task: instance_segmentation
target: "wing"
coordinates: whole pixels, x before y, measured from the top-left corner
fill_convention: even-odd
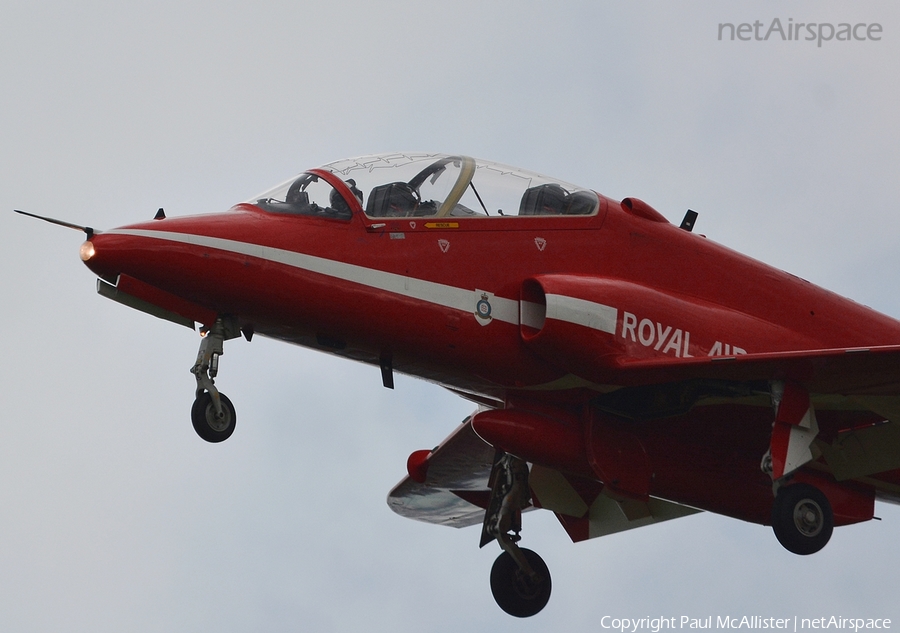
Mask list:
[[[667,358],[649,361],[626,362],[616,369],[613,382],[624,386],[654,384],[697,379],[715,379],[746,383],[755,381],[790,380],[802,383],[811,393],[853,395],[900,395],[900,346],[880,346],[876,347],[831,349],[678,359]]]
[[[621,388],[595,398],[595,406],[626,418],[648,420],[678,416],[688,421],[701,418],[704,405],[731,403],[769,408],[769,383],[775,379],[798,382],[808,390],[820,416],[822,432],[816,441],[818,456],[813,468],[830,473],[839,481],[855,480],[877,488],[885,501],[900,499],[900,345],[868,348],[835,349],[704,358],[668,359],[623,363],[609,381]],[[388,494],[389,507],[402,516],[426,522],[457,527],[481,524],[490,494],[488,483],[495,450],[474,432],[470,416],[425,459],[422,482],[406,477]],[[531,465],[530,484],[534,506],[552,510],[575,542],[698,512],[695,508],[652,497],[649,503],[630,504],[605,493],[601,482],[577,477],[539,465]]]
[[[597,397],[593,404],[604,410],[631,419],[653,419],[686,413],[697,403],[710,397],[732,399],[768,393],[772,381],[791,381],[803,385],[819,407],[838,406],[843,409],[855,408],[872,412],[885,408],[893,413],[882,418],[900,421],[900,345],[868,348],[838,349],[679,359],[671,358],[624,362],[609,372],[606,383],[619,388]],[[763,406],[770,406],[768,400],[762,399]]]
[[[797,382],[807,390],[820,418],[826,421],[816,441],[819,456],[813,467],[831,473],[839,482],[854,479],[880,490],[884,500],[892,500],[900,494],[900,345],[864,348],[831,349],[718,357],[655,360],[624,363],[616,373],[615,382],[623,388],[597,397],[595,405],[609,412],[633,419],[651,419],[686,414],[696,405],[726,401],[752,403],[756,394],[756,405],[770,406],[768,399],[760,395],[767,392],[771,381],[780,380]]]
[[[473,429],[471,415],[446,439],[427,456],[424,481],[417,481],[408,475],[388,494],[388,503],[392,510],[404,517],[458,528],[481,524],[490,498],[488,483],[496,450],[480,438]],[[529,480],[534,506],[553,511],[574,542],[601,536],[695,513],[696,509],[654,498],[650,502],[631,505],[603,495],[603,486],[600,482],[564,475],[556,470],[532,464]]]

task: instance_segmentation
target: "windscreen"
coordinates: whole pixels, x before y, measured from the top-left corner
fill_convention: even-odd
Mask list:
[[[529,171],[458,155],[397,153],[368,156],[334,162],[323,167],[345,180],[352,179],[364,198],[363,207],[369,217],[506,217],[520,215],[590,215],[596,213],[599,201],[596,194],[583,188]]]

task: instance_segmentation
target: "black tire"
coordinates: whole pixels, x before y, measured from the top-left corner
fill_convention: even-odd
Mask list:
[[[773,530],[778,540],[787,550],[799,555],[808,555],[819,551],[827,544],[831,537],[834,525],[833,514],[829,501],[821,491],[808,484],[799,483],[786,486],[780,489],[773,504],[772,515]]]
[[[494,599],[502,610],[513,616],[522,618],[533,616],[542,610],[549,601],[551,590],[551,578],[548,568],[539,555],[528,549],[522,548],[521,550],[530,565],[539,578],[535,582],[521,571],[511,555],[505,551],[496,559],[491,570],[490,583]]]
[[[205,441],[213,443],[221,442],[229,438],[234,431],[236,423],[236,414],[234,406],[224,394],[219,394],[223,412],[222,418],[218,418],[209,392],[204,391],[201,395],[196,398],[191,409],[191,417],[193,426],[198,435]]]

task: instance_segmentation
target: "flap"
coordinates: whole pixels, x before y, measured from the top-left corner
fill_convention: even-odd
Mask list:
[[[529,479],[536,505],[554,512],[571,539],[575,542],[628,530],[696,513],[698,509],[652,497],[645,502],[626,499],[616,499],[606,494],[602,484],[581,479],[577,482],[554,470],[534,464]]]

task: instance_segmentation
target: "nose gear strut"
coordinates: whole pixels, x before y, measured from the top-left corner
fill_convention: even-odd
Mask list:
[[[491,571],[491,588],[496,602],[505,612],[517,617],[529,617],[541,611],[550,599],[551,581],[548,568],[539,555],[532,551],[518,546],[521,529],[521,512],[530,503],[530,491],[528,482],[529,470],[526,462],[507,453],[497,453],[490,478],[491,492],[490,502],[484,518],[480,548],[495,539],[504,551],[496,560]]]
[[[239,336],[240,331],[235,319],[227,317],[218,317],[211,328],[201,330],[202,337],[196,361],[190,371],[194,374],[197,382],[196,397],[191,410],[191,416],[194,429],[203,440],[214,443],[223,441],[233,434],[236,422],[236,412],[230,400],[216,388],[214,382],[217,375],[219,358],[224,352],[224,341]]]

